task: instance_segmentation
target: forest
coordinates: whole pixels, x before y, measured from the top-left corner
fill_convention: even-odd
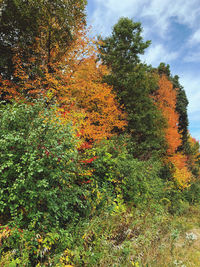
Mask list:
[[[99,36],[91,37],[90,28],[86,22],[86,0],[0,0],[0,7],[0,253],[0,267],[29,266],[133,266],[137,267],[166,266],[200,266],[199,244],[200,238],[200,144],[190,135],[187,109],[188,101],[184,87],[180,84],[179,77],[171,73],[169,64],[161,62],[157,68],[142,62],[141,57],[151,44],[150,40],[145,41],[142,36],[142,24],[124,16],[113,26],[112,33],[107,37]]]

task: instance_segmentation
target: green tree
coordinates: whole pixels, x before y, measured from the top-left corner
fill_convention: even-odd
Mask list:
[[[111,36],[104,39],[101,39],[103,42],[100,49],[101,53],[101,58],[104,64],[108,65],[112,70],[112,76],[115,73],[119,75],[121,73],[123,76],[125,71],[126,72],[132,71],[133,67],[140,62],[139,55],[144,54],[145,49],[149,46],[151,42],[149,41],[144,42],[141,35],[142,31],[141,23],[137,22],[133,22],[131,19],[125,18],[121,18],[115,26],[114,24],[113,30]]]
[[[188,103],[189,103],[184,89],[182,85],[179,82],[179,78],[176,74],[173,78],[172,76],[172,80],[174,87],[178,89],[177,92],[177,96],[176,111],[179,115],[179,122],[178,126],[179,132],[181,135],[182,143],[180,147],[179,148],[180,151],[184,151],[185,152],[187,151],[189,147],[188,137],[188,126],[189,124],[187,110]]]
[[[156,77],[151,67],[141,63],[140,56],[150,44],[150,41],[144,42],[142,35],[141,37],[142,28],[140,23],[136,23],[127,18],[121,18],[114,27],[111,36],[104,39],[100,38],[102,42],[100,46],[100,57],[103,63],[109,67],[110,73],[105,77],[105,81],[109,84],[112,85],[117,94],[118,100],[128,115],[128,122],[127,131],[130,133],[132,142],[131,145],[131,149],[134,156],[144,158],[149,158],[153,152],[160,151],[164,141],[162,130],[163,121],[161,115],[154,104],[153,99],[149,96],[155,93],[157,88]]]
[[[170,71],[170,67],[168,63],[167,66],[165,63],[161,62],[157,69],[159,74],[160,75],[164,74],[168,77],[170,77],[171,73]]]

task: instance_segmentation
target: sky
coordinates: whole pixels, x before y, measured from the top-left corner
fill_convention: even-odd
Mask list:
[[[178,75],[180,79],[180,83],[185,89],[189,103],[188,107],[189,129],[192,136],[200,141],[200,26],[200,0],[88,0],[87,13],[87,17],[88,25],[92,25],[92,35],[101,35],[104,37],[111,35],[113,25],[116,24],[120,17],[128,17],[134,21],[142,23],[144,40],[151,40],[151,44],[142,57],[143,61],[157,68],[161,61],[170,65],[172,75]]]

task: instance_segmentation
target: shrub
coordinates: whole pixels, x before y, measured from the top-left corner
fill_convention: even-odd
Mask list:
[[[122,140],[118,139],[105,142],[101,146],[97,147],[95,151],[97,159],[93,162],[94,172],[94,176],[100,188],[105,188],[106,186],[106,191],[110,190],[111,194],[119,199],[121,195],[125,201],[136,205],[142,203],[146,203],[151,199],[159,200],[163,196],[164,182],[159,176],[161,166],[160,162],[155,160],[141,161],[137,159],[133,158],[132,154],[129,154],[126,148],[126,140]]]
[[[1,156],[0,161],[0,223],[4,224],[9,223],[21,228],[28,227],[31,229],[42,229],[46,231],[53,227],[63,227],[70,221],[76,221],[82,216],[86,215],[89,209],[84,196],[87,192],[86,186],[80,186],[77,182],[78,176],[77,171],[78,153],[76,149],[76,142],[71,125],[61,125],[59,116],[56,116],[55,107],[47,108],[40,102],[33,105],[28,105],[23,103],[5,105],[0,112],[0,152]]]
[[[200,181],[198,180],[193,182],[192,182],[190,187],[188,188],[184,191],[184,195],[187,201],[192,204],[199,204],[200,202]]]

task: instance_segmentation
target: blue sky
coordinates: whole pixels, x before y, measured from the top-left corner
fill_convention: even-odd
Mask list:
[[[145,54],[141,59],[150,65],[157,67],[161,61],[170,65],[172,74],[180,76],[180,82],[186,92],[189,101],[188,112],[190,126],[189,127],[192,136],[200,141],[200,26],[200,0],[113,0],[88,0],[87,12],[88,16],[88,24],[93,26],[93,35],[100,34],[106,36],[112,33],[112,26],[117,22],[120,17],[128,17],[137,22],[141,21],[143,29],[143,36],[145,40],[152,40],[151,46],[147,49]]]

